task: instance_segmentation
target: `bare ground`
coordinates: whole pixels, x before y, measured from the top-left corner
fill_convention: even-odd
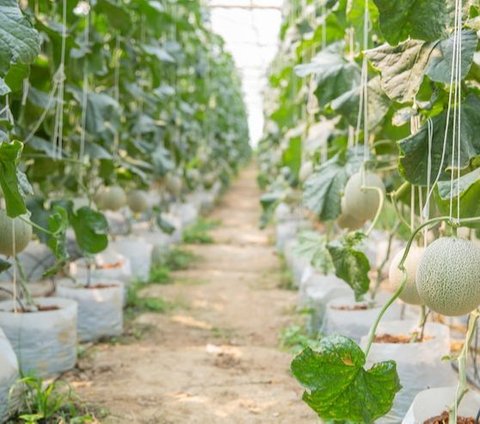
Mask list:
[[[295,293],[278,288],[281,278],[280,264],[269,242],[269,233],[258,229],[260,209],[254,169],[250,168],[243,172],[210,216],[222,222],[212,233],[216,244],[189,247],[201,258],[191,270],[175,273],[175,284],[166,286],[151,286],[144,291],[145,295],[161,297],[173,303],[177,308],[166,314],[144,314],[137,317],[132,325],[149,330],[138,340],[125,344],[101,344],[92,349],[80,361],[80,369],[70,377],[72,384],[81,397],[111,411],[106,423],[204,424],[227,423],[298,424],[319,422],[301,400],[302,390],[289,373],[290,354],[280,350],[278,346],[278,334],[290,322],[296,299]]]

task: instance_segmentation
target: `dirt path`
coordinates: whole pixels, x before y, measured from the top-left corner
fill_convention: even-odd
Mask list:
[[[106,421],[110,423],[198,424],[233,423],[286,423],[290,424],[313,423],[317,421],[300,399],[302,391],[288,372],[291,355],[278,349],[278,336],[281,328],[287,325],[296,300],[295,293],[277,288],[281,278],[279,262],[269,242],[269,233],[258,230],[259,208],[254,168],[244,171],[210,217],[221,221],[221,225],[212,232],[216,244],[191,247],[201,258],[193,269],[175,274],[176,284],[149,287],[144,294],[162,297],[178,306],[168,314],[143,314],[136,319],[136,325],[148,326],[150,330],[136,342],[123,345],[99,345],[79,363],[84,372],[74,385],[81,397],[107,408],[112,413]]]

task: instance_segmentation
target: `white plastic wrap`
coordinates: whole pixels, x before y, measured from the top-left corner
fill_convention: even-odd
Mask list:
[[[309,328],[312,331],[319,331],[322,327],[326,309],[327,302],[340,297],[346,297],[350,295],[351,289],[345,282],[334,275],[323,275],[316,273],[312,273],[308,279],[306,279],[300,287],[299,298],[300,307],[311,309]]]
[[[328,335],[335,334],[339,334],[348,337],[357,342],[364,336],[367,335],[372,325],[380,312],[382,307],[386,302],[389,296],[382,293],[378,295],[374,306],[367,309],[354,310],[349,308],[360,305],[365,305],[369,302],[356,302],[352,293],[349,297],[345,297],[333,299],[327,304],[322,332]],[[400,304],[394,303],[389,309],[383,317],[383,321],[399,320],[400,316]]]
[[[110,281],[97,281],[91,284],[95,286],[103,284],[108,287],[85,288],[85,285],[80,285],[76,284],[70,280],[60,280],[57,285],[57,296],[61,298],[70,299],[77,302],[78,306],[78,320],[77,325],[79,341],[94,341],[104,337],[111,337],[121,335],[123,331],[123,301],[124,291],[122,282]]]
[[[396,396],[392,410],[387,415],[376,421],[380,424],[397,424],[402,420],[416,395],[421,391],[431,387],[440,387],[455,384],[457,378],[448,361],[442,361],[442,357],[450,354],[450,331],[447,326],[436,323],[427,323],[425,329],[425,340],[420,343],[373,343],[366,365],[371,367],[374,363],[393,359],[397,365],[397,370],[402,388]],[[417,327],[417,321],[391,321],[381,323],[377,332],[378,336],[385,334],[394,336],[399,335],[409,336]],[[367,337],[363,337],[361,343],[363,347],[367,345]]]
[[[310,223],[305,220],[293,220],[291,221],[281,222],[277,224],[276,229],[276,247],[278,252],[284,253],[285,247],[289,241],[295,239],[299,232],[306,229],[310,228]]]
[[[416,396],[409,410],[403,419],[402,424],[423,424],[426,420],[438,416],[449,408],[453,403],[455,398],[456,386],[434,388],[420,392]],[[466,394],[461,403],[458,412],[459,416],[476,418],[478,412],[480,408],[480,395],[476,392],[471,391]]]
[[[181,242],[184,225],[182,224],[182,220],[177,216],[175,214],[169,213],[165,213],[161,215],[164,220],[165,220],[175,228],[171,235],[170,236],[173,244]]]
[[[173,215],[179,217],[182,227],[185,227],[195,223],[198,218],[199,214],[199,210],[194,204],[188,203],[175,203],[171,205],[170,211]]]
[[[56,298],[36,298],[35,303],[43,307],[54,306],[60,308],[56,310],[27,313],[13,313],[13,301],[6,301],[0,302],[0,326],[9,340],[17,356],[22,373],[33,373],[41,377],[53,376],[73,368],[77,358],[77,304],[72,300]]]
[[[12,390],[19,378],[19,371],[17,359],[9,341],[1,329],[0,330],[0,423],[3,423],[6,418],[12,413],[14,412],[18,403],[18,399],[15,395]]]
[[[91,278],[96,280],[103,279],[118,281],[122,281],[127,285],[132,281],[132,275],[131,264],[129,259],[110,248],[109,247],[106,251],[94,256],[94,265],[91,271]],[[75,279],[85,279],[87,276],[87,263],[84,257],[70,264],[69,274]]]
[[[291,270],[293,281],[295,287],[300,287],[302,280],[305,280],[312,271],[313,273],[313,269],[310,264],[309,260],[304,257],[298,255],[294,255],[292,263]]]
[[[109,227],[109,231],[111,235],[123,235],[128,234],[129,230],[129,224],[127,219],[124,214],[120,212],[108,211],[103,211],[104,214],[108,222]]]
[[[117,237],[116,240],[110,243],[109,248],[117,252],[123,256],[129,259],[133,278],[143,281],[148,281],[150,273],[151,261],[151,253],[154,246],[141,237],[126,236],[128,237]]]

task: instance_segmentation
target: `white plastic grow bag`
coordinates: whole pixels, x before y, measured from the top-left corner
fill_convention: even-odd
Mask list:
[[[65,279],[58,282],[56,293],[58,297],[72,300],[78,303],[78,317],[77,322],[78,340],[82,342],[98,340],[103,337],[111,337],[121,335],[123,331],[123,318],[124,286],[122,282],[114,281],[96,281],[91,284],[96,288],[85,288],[85,281],[80,285],[76,284],[70,280]],[[97,287],[103,285],[107,287]]]
[[[73,368],[77,358],[77,303],[71,300],[56,298],[36,298],[35,303],[43,307],[54,306],[60,308],[55,310],[29,313],[13,313],[14,302],[10,301],[0,302],[0,326],[9,340],[17,356],[19,366],[23,373],[33,373],[38,376],[43,377],[53,376]]]
[[[174,227],[174,230],[170,236],[171,240],[171,243],[174,244],[181,242],[182,238],[182,235],[184,226],[180,217],[172,213],[164,213],[166,214],[162,214],[162,218],[168,222],[168,223]]]
[[[94,264],[91,270],[91,278],[95,280],[104,279],[124,282],[127,285],[132,281],[132,275],[131,264],[129,259],[110,248],[108,250],[94,256]],[[71,263],[69,269],[69,274],[75,279],[86,279],[88,274],[88,267],[85,258],[80,259]]]
[[[454,402],[456,390],[456,386],[444,387],[428,389],[417,394],[410,408],[404,418],[401,424],[422,424],[429,419],[438,416],[449,408]],[[478,412],[480,408],[480,395],[476,392],[470,391],[465,396],[460,405],[458,412],[459,416],[476,418]]]
[[[378,295],[373,306],[366,309],[352,309],[356,306],[368,305],[369,301],[356,302],[352,293],[349,297],[336,298],[327,303],[322,332],[328,335],[335,334],[339,334],[348,337],[360,343],[361,338],[367,335],[371,327],[389,296],[382,293]],[[383,321],[399,320],[400,316],[400,304],[394,303],[389,309],[383,317]]]
[[[289,221],[278,223],[276,227],[276,245],[277,251],[283,253],[288,241],[295,239],[299,232],[306,229],[310,228],[310,223],[305,220],[292,220],[294,221]]]
[[[109,228],[109,233],[112,235],[123,235],[128,234],[130,228],[129,223],[125,215],[120,212],[108,211],[103,211],[104,214],[108,222]]]
[[[151,262],[151,254],[153,247],[153,245],[142,238],[129,236],[130,237],[119,237],[114,241],[108,247],[129,259],[133,277],[141,281],[148,281],[150,272]]]
[[[373,343],[366,366],[370,366],[377,362],[393,360],[397,363],[397,370],[402,388],[396,396],[392,410],[388,414],[376,421],[380,424],[397,424],[402,420],[416,395],[421,391],[431,387],[437,387],[455,384],[457,378],[448,361],[442,361],[442,357],[450,354],[450,331],[447,326],[436,323],[427,323],[425,329],[425,340],[420,343]],[[398,335],[408,336],[417,329],[417,321],[396,321],[382,322],[377,332],[377,336],[388,334],[393,336]],[[362,337],[361,346],[366,346],[368,337]]]
[[[171,206],[170,211],[173,215],[179,217],[182,227],[185,227],[195,223],[199,216],[199,207],[198,207],[191,203],[175,203]]]
[[[19,401],[18,397],[15,393],[14,387],[19,378],[19,371],[17,359],[9,341],[1,329],[0,330],[0,423],[4,422],[9,415],[15,411]]]
[[[308,324],[310,331],[319,331],[322,327],[325,315],[326,307],[331,300],[342,297],[348,297],[351,292],[351,288],[345,282],[334,275],[321,275],[317,273],[313,273],[300,287],[299,298],[299,305],[303,308],[308,308],[310,311],[310,316]]]

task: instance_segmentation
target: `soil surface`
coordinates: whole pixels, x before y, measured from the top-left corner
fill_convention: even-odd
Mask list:
[[[278,340],[279,332],[290,323],[296,302],[296,293],[279,288],[282,277],[279,261],[270,242],[271,234],[258,228],[260,209],[255,169],[249,168],[242,172],[238,180],[223,197],[210,217],[221,222],[220,226],[211,232],[215,244],[188,246],[200,258],[189,270],[175,273],[175,284],[149,286],[141,295],[163,298],[176,306],[166,314],[141,314],[132,324],[144,332],[138,339],[124,344],[101,344],[87,351],[79,362],[79,369],[69,379],[80,397],[111,411],[106,423],[198,424],[317,423],[317,418],[301,400],[302,389],[288,371],[292,354],[280,351]]]
[[[430,419],[424,422],[424,424],[448,424],[449,422],[449,413],[445,411],[439,416]],[[473,418],[457,417],[457,424],[475,424],[475,419]]]

